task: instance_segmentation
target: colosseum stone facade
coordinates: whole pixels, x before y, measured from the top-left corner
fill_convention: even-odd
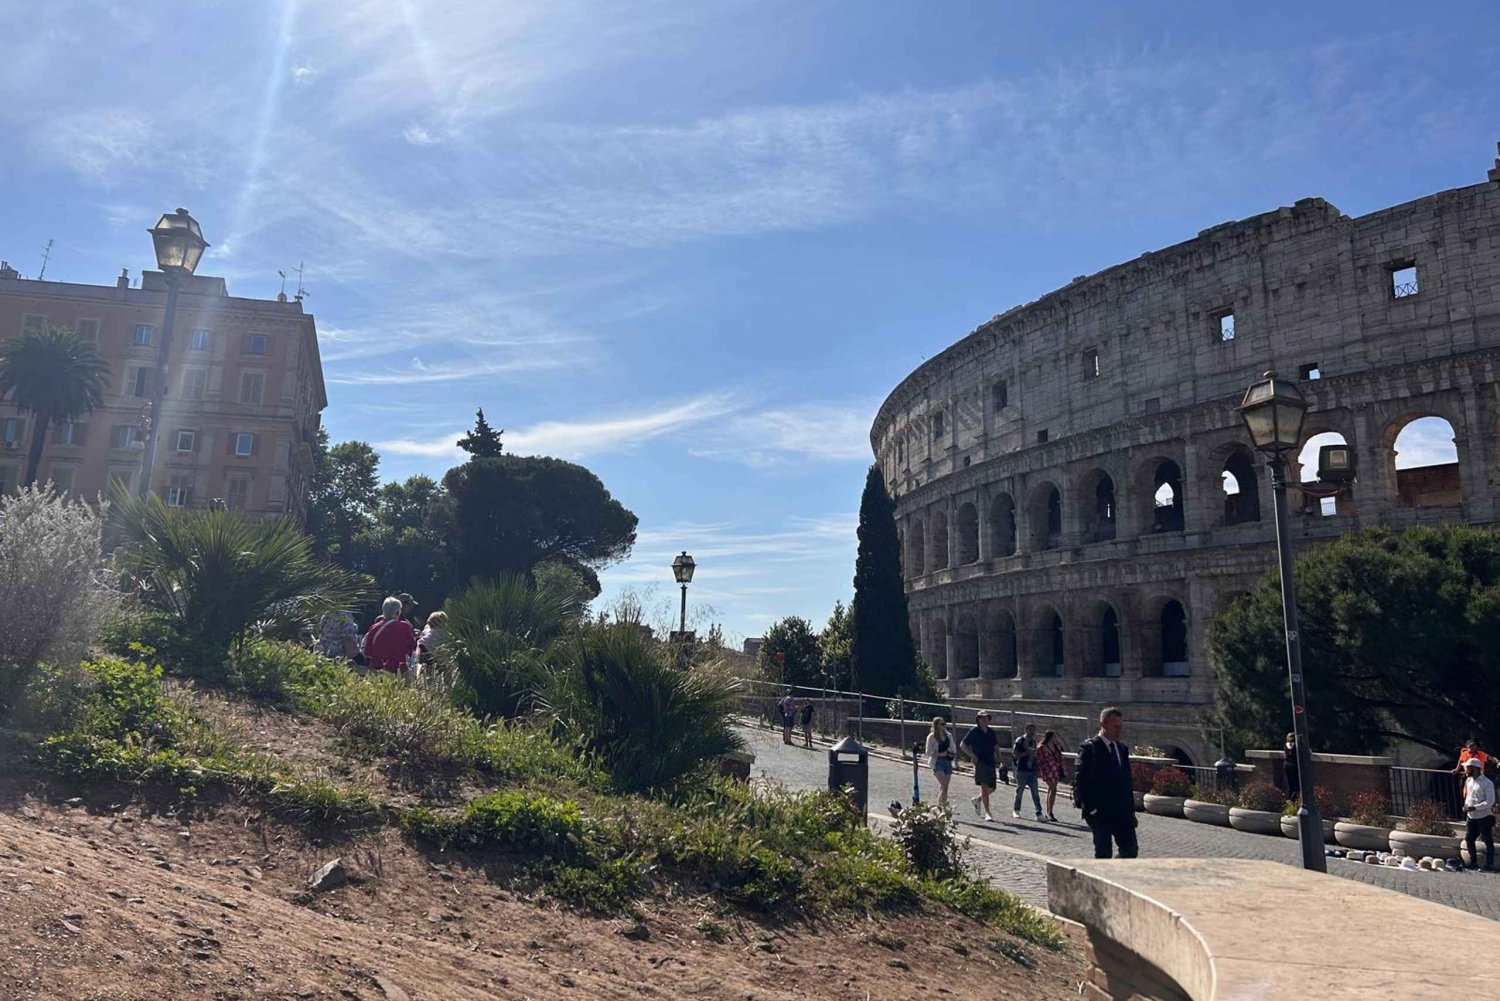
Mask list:
[[[1202,231],[1197,238],[1107,269],[996,317],[918,368],[884,401],[871,432],[872,445],[895,498],[915,638],[950,697],[1062,715],[1087,715],[1098,703],[1128,706],[1136,741],[1170,748],[1201,764],[1218,753],[1196,724],[1214,697],[1214,676],[1204,648],[1207,622],[1232,598],[1251,589],[1276,560],[1269,476],[1253,451],[1236,408],[1247,386],[1269,368],[1297,379],[1309,403],[1306,438],[1337,431],[1354,451],[1358,478],[1336,498],[1322,500],[1291,490],[1294,545],[1301,547],[1365,526],[1435,520],[1495,521],[1500,445],[1500,166],[1498,159],[1487,180],[1351,219],[1319,197]],[[1397,469],[1396,435],[1422,416],[1443,418],[1451,427],[1458,462]]]

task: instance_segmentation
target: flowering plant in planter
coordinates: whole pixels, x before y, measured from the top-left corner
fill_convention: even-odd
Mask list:
[[[1314,804],[1321,818],[1327,821],[1332,821],[1338,815],[1336,798],[1332,790],[1325,786],[1317,785],[1314,789],[1313,794]],[[1283,814],[1289,816],[1296,815],[1300,807],[1300,799],[1287,799],[1282,809]]]
[[[1192,784],[1187,774],[1179,769],[1171,767],[1159,769],[1152,778],[1150,789],[1151,794],[1158,796],[1182,798],[1188,796],[1192,789]]]
[[[1401,826],[1403,830],[1415,834],[1448,837],[1453,836],[1453,829],[1440,805],[1434,801],[1426,800],[1412,804],[1408,812],[1408,818]]]
[[[1157,769],[1152,765],[1139,761],[1133,761],[1131,765],[1131,779],[1132,791],[1138,793],[1144,793],[1153,791],[1153,779]]]
[[[1354,823],[1371,827],[1387,827],[1390,805],[1387,797],[1377,792],[1360,792],[1351,796],[1349,818]]]
[[[1247,784],[1240,792],[1237,804],[1242,809],[1276,813],[1283,812],[1286,802],[1284,795],[1272,784],[1262,781]]]

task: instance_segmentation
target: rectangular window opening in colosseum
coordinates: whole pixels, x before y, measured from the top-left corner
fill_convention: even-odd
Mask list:
[[[1390,267],[1391,279],[1391,299],[1399,299],[1414,295],[1419,292],[1418,274],[1415,262],[1411,261],[1394,262]]]
[[[1090,380],[1097,378],[1101,373],[1100,359],[1098,350],[1094,348],[1088,348],[1083,352],[1084,378]]]
[[[997,413],[1004,409],[1008,404],[1008,388],[1005,380],[1001,380],[994,384],[992,392],[993,402],[993,410]]]
[[[1213,320],[1220,342],[1229,342],[1235,340],[1235,318],[1232,310],[1224,310],[1213,314]]]
[[[1321,378],[1321,372],[1318,363],[1313,363],[1303,364],[1299,369],[1299,379],[1306,381],[1314,381]]]

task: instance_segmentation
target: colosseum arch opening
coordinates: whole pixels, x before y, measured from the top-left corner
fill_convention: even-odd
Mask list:
[[[1224,496],[1223,524],[1229,526],[1259,522],[1261,517],[1256,463],[1249,449],[1243,446],[1236,446],[1224,460],[1221,474]]]
[[[929,570],[941,570],[949,567],[949,525],[947,515],[941,512],[937,512],[932,516]]]
[[[979,675],[979,636],[977,623],[973,614],[965,613],[958,617],[955,627],[954,644],[954,679],[977,679]]]
[[[1081,620],[1083,630],[1084,662],[1081,666],[1081,674],[1086,677],[1119,677],[1121,672],[1119,625],[1118,613],[1109,601],[1100,600],[1086,604],[1081,611]]]
[[[1300,483],[1315,483],[1319,477],[1319,462],[1321,451],[1324,447],[1336,445],[1348,445],[1347,441],[1342,434],[1334,431],[1322,431],[1309,436],[1300,451],[1297,460],[1299,472],[1294,474]],[[1341,514],[1351,514],[1354,510],[1353,487],[1346,485],[1336,493],[1328,496],[1303,495],[1302,514],[1311,517],[1329,517]]]
[[[990,517],[991,543],[996,557],[1010,556],[1016,554],[1017,542],[1017,532],[1014,500],[1009,493],[1001,493],[992,500],[990,507]]]
[[[995,677],[1002,679],[1013,679],[1019,677],[1019,664],[1017,634],[1015,617],[1010,610],[1002,608],[997,611],[994,619],[995,627]]]
[[[1080,494],[1088,505],[1084,527],[1085,538],[1092,543],[1113,540],[1116,536],[1116,521],[1117,513],[1114,481],[1105,470],[1094,470],[1084,478]]]
[[[1052,482],[1045,482],[1033,489],[1028,506],[1028,520],[1030,536],[1030,546],[1033,552],[1060,548],[1063,542],[1062,501],[1060,490]]]
[[[972,503],[965,502],[958,509],[956,516],[956,533],[957,565],[963,566],[979,562],[979,528],[977,511]]]
[[[1152,478],[1152,522],[1151,529],[1152,533],[1171,532],[1181,532],[1185,524],[1185,501],[1183,493],[1182,474],[1179,465],[1174,460],[1163,460],[1154,467]]]
[[[906,573],[909,578],[919,577],[926,572],[925,549],[925,526],[923,521],[919,520],[912,523],[907,542],[906,565]]]
[[[1462,485],[1456,436],[1452,424],[1443,417],[1428,414],[1405,416],[1387,428],[1386,440],[1391,444],[1385,453],[1393,474],[1394,495],[1393,503],[1404,508],[1456,508],[1462,505]]]
[[[1031,677],[1064,677],[1066,665],[1065,634],[1063,620],[1059,612],[1049,605],[1041,605],[1033,614],[1030,642],[1031,652]]]
[[[1148,602],[1140,625],[1146,675],[1157,677],[1188,677],[1191,673],[1188,645],[1188,626],[1185,606],[1178,600],[1168,596],[1159,596]]]

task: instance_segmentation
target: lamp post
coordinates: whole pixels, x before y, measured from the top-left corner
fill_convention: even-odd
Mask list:
[[[1297,816],[1303,869],[1326,873],[1322,826],[1309,790],[1313,789],[1298,619],[1286,500],[1286,453],[1298,447],[1307,404],[1293,383],[1277,378],[1274,372],[1266,372],[1262,380],[1250,386],[1239,409],[1255,447],[1266,454],[1271,476],[1292,713],[1301,796]]]
[[[679,641],[685,645],[689,642],[688,634],[686,628],[686,605],[688,585],[692,580],[696,566],[695,560],[684,550],[673,560],[672,567],[675,579],[681,588],[681,600],[680,629],[678,635]]]
[[[199,225],[184,208],[177,208],[174,213],[164,214],[153,229],[148,230],[152,237],[158,266],[163,275],[168,290],[158,351],[151,403],[152,422],[147,432],[141,481],[137,493],[145,498],[150,492],[157,447],[162,423],[162,409],[166,387],[169,357],[179,293],[182,286],[195,270],[208,244],[203,239]]]

